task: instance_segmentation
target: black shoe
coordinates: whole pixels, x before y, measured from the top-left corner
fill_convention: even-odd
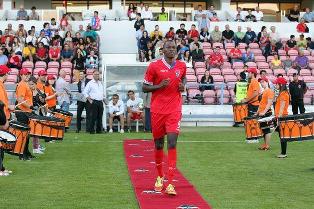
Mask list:
[[[80,131],[81,130],[76,130],[76,133],[79,133]]]
[[[239,127],[239,124],[236,123],[232,126],[235,127]]]
[[[102,131],[98,131],[95,133],[99,134],[102,134]]]
[[[28,157],[28,158],[33,159],[37,157],[35,156],[30,154]]]
[[[90,134],[95,134],[95,132],[93,131],[91,131]]]

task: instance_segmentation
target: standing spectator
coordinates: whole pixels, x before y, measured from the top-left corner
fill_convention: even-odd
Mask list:
[[[200,49],[200,47],[199,43],[195,43],[194,46],[194,48],[192,52],[191,51],[192,61],[195,62],[204,62],[205,60],[204,61],[204,56],[205,56],[203,51],[204,50]]]
[[[97,31],[101,29],[100,19],[98,15],[98,11],[94,11],[94,15],[91,19],[91,24],[92,30],[93,30]]]
[[[259,10],[261,9],[258,7],[256,7],[255,11],[252,12],[252,13],[255,17],[256,21],[263,21],[263,12]]]
[[[300,13],[299,8],[298,10],[298,5],[295,5],[293,9],[291,10],[290,11],[289,16],[288,14],[288,19],[292,22],[297,22],[299,21]]]
[[[8,31],[9,36],[10,35],[14,35],[13,36],[17,33],[13,30],[12,25],[10,22],[8,25],[8,29],[7,27]],[[26,11],[25,10],[25,12],[26,12]]]
[[[179,39],[186,39],[187,35],[188,34],[186,29],[185,28],[185,24],[183,23],[180,24],[180,30],[179,28],[176,32],[176,38]]]
[[[144,27],[144,19],[141,18],[141,14],[139,13],[137,13],[136,18],[136,20],[134,24],[134,28],[135,28],[137,32],[143,24]]]
[[[60,29],[63,31],[67,30],[67,29],[69,25],[68,21],[68,17],[67,14],[63,14],[61,19],[60,22]]]
[[[213,83],[214,85],[214,81],[213,78],[210,74],[210,71],[208,70],[207,69],[201,79],[199,89],[201,91],[209,90],[213,90],[214,88]]]
[[[152,93],[150,92],[146,92],[148,93],[144,93],[143,98],[144,98],[143,100],[144,104],[145,118],[145,131],[150,132],[151,132],[151,114],[150,109]]]
[[[216,47],[215,49],[214,47],[213,53],[210,55],[208,63],[209,63],[209,67],[212,68],[220,68],[223,64],[224,60],[223,57],[219,51],[220,49],[220,47]]]
[[[201,17],[201,18],[198,23],[199,27],[200,32],[201,31],[205,28],[209,28],[210,26],[210,22],[206,15],[207,14],[203,14]]]
[[[311,37],[307,37],[306,39],[307,43],[307,49],[311,51],[314,50],[314,43],[311,39]]]
[[[234,31],[230,30],[230,26],[229,25],[225,25],[225,29],[222,33],[223,41],[224,39],[224,44],[229,43],[234,43]]]
[[[145,8],[146,9],[142,10],[141,15],[144,21],[145,20],[153,20],[153,15],[151,10],[149,10],[149,6],[147,5],[145,5]]]
[[[79,25],[79,30],[76,32],[80,33],[80,36],[83,37],[85,32],[83,25]]]
[[[246,15],[244,11],[243,12],[241,7],[237,7],[236,11],[235,12],[233,17],[234,17],[235,20],[238,14],[239,16],[240,14],[240,19],[245,20],[245,17]]]
[[[157,20],[160,21],[168,21],[168,13],[165,13],[165,9],[163,6],[161,9],[161,13],[158,15]]]
[[[219,29],[219,26],[215,26],[214,30],[212,31],[210,35],[211,39],[212,44],[213,43],[218,43],[216,42],[220,43],[222,40],[222,33]]]
[[[309,31],[309,29],[305,22],[305,19],[303,18],[301,18],[300,22],[297,26],[296,28],[298,33],[308,33]]]
[[[96,133],[101,133],[103,128],[102,125],[103,110],[104,110],[103,106],[104,94],[102,82],[100,80],[100,75],[98,70],[94,70],[93,75],[93,80],[87,83],[87,84],[83,92],[84,95],[89,103],[90,107],[90,112],[89,116],[90,125],[89,129],[91,135],[95,133],[95,123],[96,125]]]
[[[99,62],[97,54],[96,56],[95,53],[92,49],[92,51],[89,52],[91,53],[87,56],[86,61],[86,63],[85,64],[87,69],[98,69]]]
[[[299,67],[300,69],[304,69],[308,68],[309,61],[308,56],[307,58],[304,54],[304,52],[305,51],[301,50],[300,49],[299,54],[295,59],[294,62],[298,68]]]
[[[234,35],[235,45],[238,45],[240,43],[245,43],[245,34],[246,33],[242,32],[242,28],[243,27],[239,26],[238,27],[237,33],[236,31]]]
[[[203,10],[202,5],[198,5],[198,10],[195,11],[194,17],[195,21],[200,22],[202,18],[202,17],[204,14],[206,17],[207,13],[206,15],[206,11]]]
[[[113,133],[113,122],[115,119],[119,120],[121,124],[121,128],[120,133],[124,133],[124,114],[125,110],[124,109],[124,105],[123,101],[119,99],[119,95],[115,94],[112,96],[112,100],[109,103],[109,133]]]
[[[299,37],[299,40],[297,42],[297,46],[299,50],[303,50],[306,49],[307,45],[307,42],[305,38],[304,40],[304,36],[302,33]]]
[[[59,26],[56,21],[55,18],[52,18],[50,24],[51,37],[54,37],[55,33],[55,32],[59,30]]]
[[[298,75],[299,74],[295,73],[293,75],[293,80],[289,85],[289,90],[291,97],[291,102],[293,115],[297,115],[298,113],[298,108],[300,113],[301,114],[305,113],[304,102],[304,95],[307,91],[307,87],[304,81],[298,79]]]
[[[191,28],[188,32],[188,36],[187,34],[188,39],[190,39],[190,40],[196,37],[198,38],[199,37],[199,33],[197,29],[196,30],[196,26],[197,25],[193,24],[192,23]]]
[[[210,5],[206,14],[207,14],[207,18],[210,20],[214,15],[217,15],[217,13],[216,13],[214,5]]]
[[[309,23],[314,21],[314,16],[313,12],[311,12],[309,8],[306,8],[305,11],[305,13],[302,18],[306,21],[305,22]]]
[[[31,20],[39,20],[39,16],[37,12],[36,13],[36,8],[34,5],[31,9],[31,13],[29,15],[28,19]]]
[[[17,20],[27,20],[28,17],[27,14],[26,10],[24,9],[24,5],[21,5],[20,8],[17,13]]]
[[[242,53],[240,49],[239,50],[238,45],[235,46],[235,47],[230,50],[229,55],[231,62],[231,63],[238,62],[242,62]]]
[[[56,90],[58,97],[57,96],[58,103],[62,111],[69,111],[70,102],[71,92],[69,83],[65,80],[66,76],[66,72],[64,70],[60,70],[58,79],[56,82]]]
[[[247,31],[245,35],[246,44],[249,45],[251,43],[253,43],[257,41],[257,37],[255,32],[253,31],[252,31],[251,27],[247,27]]]
[[[266,70],[261,70],[260,73],[260,78],[264,79],[265,77],[268,82],[270,89],[274,90],[275,88],[274,84],[271,82],[272,81],[268,79]]]
[[[62,61],[69,61],[71,62],[73,58],[73,51],[67,43],[66,45],[65,43],[64,48],[61,53],[61,57]]]
[[[142,119],[144,122],[145,118],[145,115],[143,111],[143,100],[140,98],[135,96],[135,92],[133,90],[129,90],[128,92],[128,96],[129,98],[127,102],[127,118],[128,132],[132,131],[131,130],[131,120],[138,120]],[[144,125],[144,131],[145,129],[145,122]]]
[[[8,61],[8,57],[7,56],[3,54],[3,48],[0,48],[0,65],[7,65]]]
[[[140,13],[141,14],[144,9],[144,3],[140,3],[140,6],[136,7],[137,14],[138,13]]]
[[[86,78],[86,74],[85,71],[81,71],[79,74],[79,78],[80,77],[78,84],[77,82],[78,89],[77,100],[77,122],[76,127],[77,125],[76,133],[79,133],[81,130],[82,113],[84,110],[85,108],[86,114],[86,132],[90,132],[89,130],[90,124],[89,109],[90,111],[89,105],[90,104],[86,102],[86,99],[83,93],[82,93],[84,90],[87,84],[87,83],[91,80]]]
[[[241,19],[241,15],[239,14],[237,14],[234,20],[236,22],[245,22],[243,21],[245,20]]]
[[[256,18],[255,15],[252,14],[252,10],[248,10],[248,15],[245,17],[245,21],[248,22],[256,22]]]
[[[294,35],[290,35],[290,39],[286,42],[285,48],[286,52],[287,52],[292,49],[295,50],[296,50],[297,41],[296,43],[295,38],[295,36]]]
[[[210,42],[210,33],[208,32],[208,28],[206,27],[202,29],[200,35],[200,42]]]
[[[59,61],[61,56],[61,52],[59,47],[55,44],[49,49],[49,57],[50,61]]]

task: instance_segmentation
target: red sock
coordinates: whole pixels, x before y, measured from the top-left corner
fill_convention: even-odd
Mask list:
[[[177,159],[176,148],[172,148],[174,149],[169,149],[168,152],[168,183],[171,184],[172,184],[173,179],[176,168],[176,163]]]
[[[164,173],[163,175],[163,164],[162,166],[163,160],[163,149],[157,150],[156,148],[155,151],[155,162],[158,173],[158,176],[163,177]]]

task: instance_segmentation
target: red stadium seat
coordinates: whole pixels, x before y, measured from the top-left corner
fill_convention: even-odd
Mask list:
[[[223,49],[223,44],[221,43],[215,42],[217,43],[213,43],[213,48],[220,47],[220,49]]]
[[[186,78],[188,82],[197,82],[197,79],[195,75],[186,75]],[[92,79],[92,75],[87,75],[90,76],[91,76]]]
[[[17,77],[18,79],[17,75],[8,75],[7,80],[5,81],[9,82],[13,82],[16,83],[17,81]]]
[[[203,96],[204,98],[208,98],[213,97],[213,99],[216,95],[214,90],[206,90],[204,91],[203,92]]]
[[[300,74],[302,76],[310,76],[311,75],[311,71],[307,69],[301,69]]]
[[[187,68],[186,74],[189,75],[195,75],[195,72],[193,68]],[[91,69],[87,69],[86,72],[87,75],[90,75],[94,72],[91,72]]]
[[[58,76],[59,72],[59,69],[57,68],[48,68],[47,70],[47,74],[50,75]]]
[[[312,97],[304,97],[304,104],[307,105],[311,105],[312,103]]]
[[[204,75],[199,74],[201,75],[197,75],[197,81],[200,82],[201,82],[201,80],[203,76]]]
[[[250,43],[249,46],[250,49],[259,49],[259,45],[256,43]]]
[[[233,90],[235,88],[236,82],[228,82],[227,84],[227,88],[231,90]]]
[[[217,68],[212,68],[209,70],[210,74],[211,75],[221,75],[221,70]]]
[[[35,68],[33,72],[33,75],[36,76],[37,76],[39,71],[43,70],[47,70],[44,68]]]
[[[266,62],[266,60],[264,56],[255,56],[254,60],[255,58],[255,62]]]
[[[220,103],[221,103],[221,97],[223,94],[223,104],[225,104],[229,103],[230,99],[230,94],[228,90],[222,90],[224,91],[218,90],[216,90],[217,101]]]
[[[314,83],[314,76],[303,76],[303,79],[305,83]]]
[[[215,83],[218,82],[219,83],[223,83],[224,81],[224,80],[223,76],[219,75],[212,75],[213,79]]]
[[[204,50],[203,48],[203,51],[205,55],[209,55],[213,53],[213,50],[209,48],[205,48]]]
[[[195,62],[195,63],[194,67],[197,68],[206,68],[206,66],[204,62]]]
[[[291,49],[291,50],[288,51],[288,55],[293,56],[297,56],[298,55],[298,51],[296,50]]]
[[[258,49],[250,49],[250,53],[251,51],[254,55],[255,56],[262,56],[262,52],[261,49],[257,48]]]
[[[314,62],[314,57],[312,56],[307,56],[310,64],[313,64]]]
[[[244,49],[248,46],[247,45],[246,43],[239,43],[238,47],[240,48],[238,49]]]
[[[54,61],[50,61],[48,64],[48,68],[59,68],[60,66],[59,62]]]
[[[72,68],[72,63],[68,61],[63,61],[65,62],[61,62],[61,68]]]
[[[278,50],[278,55],[281,56],[286,56],[286,51],[281,49]]]
[[[229,62],[224,62],[222,66],[222,68],[231,68],[231,63]]]
[[[230,49],[235,48],[235,43],[226,43],[225,46],[226,49]]]
[[[311,52],[307,50],[303,50],[304,56],[310,56],[311,53],[309,53]]]
[[[196,75],[204,75],[204,74],[207,69],[205,68],[196,68],[195,71]]]
[[[237,75],[241,75],[239,74],[245,70],[242,68],[238,68],[240,69],[235,69],[235,71],[234,69],[235,75],[239,76]]]
[[[224,78],[226,83],[232,82],[236,82],[237,81],[237,77],[234,75],[225,75]]]
[[[18,75],[19,74],[19,70],[16,68],[10,68],[10,70],[11,70],[9,74],[12,75]]]
[[[221,72],[222,70],[222,75],[234,75],[234,70],[230,68],[222,68]]]
[[[249,67],[252,67],[257,68],[257,64],[254,62],[248,62],[245,64]]]
[[[291,68],[287,71],[287,76],[292,76],[293,74],[299,72],[295,69]]]
[[[210,49],[211,48],[211,44],[207,42],[205,42],[202,44],[204,50],[205,49]]]
[[[233,69],[243,69],[244,65],[242,62],[234,62],[233,65]]]
[[[46,62],[42,61],[37,61],[35,64],[35,68],[45,68],[46,70],[47,66]]]
[[[204,98],[204,104],[215,104],[215,98],[213,97],[209,97],[211,98]]]
[[[188,82],[187,80],[187,85],[188,89],[198,89],[199,87],[199,83],[195,81],[193,82]]]
[[[34,63],[29,61],[24,61],[22,64],[22,68],[24,68],[31,69],[31,71],[34,67]]]
[[[286,71],[283,69],[274,69],[274,75],[277,76],[279,74],[281,74],[285,76],[286,75]]]
[[[268,69],[269,68],[269,64],[265,62],[258,62],[257,65],[259,69]]]
[[[268,64],[270,62],[274,59],[274,56],[268,56],[267,59]]]

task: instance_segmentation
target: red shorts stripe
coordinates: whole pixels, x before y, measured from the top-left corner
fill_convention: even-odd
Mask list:
[[[153,137],[154,139],[158,139],[162,138],[168,133],[175,133],[179,134],[180,132],[180,126],[182,115],[182,113],[180,112],[172,112],[174,113],[167,114],[151,113],[151,117],[152,129]]]

